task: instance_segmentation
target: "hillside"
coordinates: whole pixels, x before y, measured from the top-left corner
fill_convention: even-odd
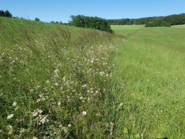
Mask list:
[[[111,70],[112,66],[109,60],[113,53],[115,46],[122,41],[122,37],[105,32],[89,29],[83,29],[69,26],[18,19],[0,17],[0,66],[1,70],[0,75],[0,108],[1,112],[0,117],[0,138],[44,138],[48,137],[55,138],[89,138],[93,136],[97,138],[102,137],[104,138],[110,135],[109,127],[105,126],[107,122],[115,121],[108,116],[112,111],[113,104],[108,98],[111,96],[109,83],[110,84],[112,75]]]

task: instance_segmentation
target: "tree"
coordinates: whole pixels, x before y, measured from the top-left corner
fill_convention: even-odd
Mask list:
[[[88,28],[99,29],[97,30],[106,31],[112,33],[114,32],[111,30],[109,22],[107,20],[97,17],[90,17],[82,15],[76,15],[78,16],[71,15],[70,18],[71,16],[71,21],[69,23],[75,26],[85,28],[85,27]]]
[[[12,18],[12,14],[7,10],[4,12],[6,18],[7,17]]]
[[[40,19],[39,18],[35,18],[35,21],[40,21]]]
[[[5,14],[3,10],[0,10],[0,16],[5,16]]]

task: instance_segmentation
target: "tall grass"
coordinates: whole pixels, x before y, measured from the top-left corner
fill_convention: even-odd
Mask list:
[[[112,71],[113,75],[112,89],[112,93],[117,96],[117,102],[122,102],[122,108],[116,116],[118,120],[115,125],[115,134],[120,138],[138,138],[155,139],[159,138],[168,139],[184,139],[185,137],[184,131],[185,127],[184,125],[185,121],[184,119],[185,111],[184,113],[185,95],[185,81],[184,83],[185,75],[184,67],[185,65],[185,42],[184,38],[185,34],[185,25],[180,26],[172,26],[172,28],[142,28],[137,33],[127,36],[125,43],[121,45],[114,54],[113,62],[115,65]]]
[[[112,57],[116,45],[121,42],[121,37],[107,33],[89,29],[81,29],[77,28],[44,23],[27,21],[15,19],[0,18],[0,64],[1,68],[0,77],[0,137],[3,138],[87,138],[114,138],[113,130],[115,121],[114,116],[117,106],[110,102],[111,92],[110,86],[112,74],[111,70],[112,66],[109,59]]]

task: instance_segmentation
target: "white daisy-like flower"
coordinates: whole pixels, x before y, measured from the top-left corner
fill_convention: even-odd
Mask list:
[[[41,99],[37,99],[37,103],[41,101]]]
[[[80,99],[83,99],[83,97],[80,97]]]
[[[33,92],[35,90],[31,89],[30,88],[30,92]]]
[[[33,137],[33,139],[39,139],[37,137]]]
[[[100,72],[100,75],[103,76],[104,74],[104,72]]]
[[[73,125],[69,124],[68,123],[68,127],[71,127]]]
[[[86,111],[83,111],[82,114],[84,117],[86,115]]]
[[[7,116],[7,119],[11,119],[14,115],[15,114],[11,114]]]
[[[37,116],[38,112],[33,112],[32,114],[33,116]]]
[[[58,86],[58,83],[55,83],[56,86]]]
[[[10,125],[8,125],[7,128],[9,131],[12,130],[12,126]]]
[[[60,71],[58,70],[57,68],[54,72],[56,73]]]
[[[16,106],[18,104],[15,102],[13,102],[12,106]]]
[[[16,106],[15,111],[18,110],[18,106],[17,108]]]
[[[81,88],[84,88],[88,85],[85,84],[81,86],[83,87]]]
[[[41,114],[43,111],[44,110],[39,110],[37,111]]]
[[[58,106],[62,105],[61,104],[61,102],[58,102]]]
[[[49,83],[49,80],[47,80],[46,83]]]

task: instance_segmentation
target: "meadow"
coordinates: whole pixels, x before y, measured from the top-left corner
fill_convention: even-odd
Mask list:
[[[170,139],[179,138],[184,138],[184,119],[185,81],[184,83],[185,73],[184,69],[185,63],[185,42],[184,37],[185,25],[172,26],[171,28],[144,28],[144,25],[111,26],[115,33],[113,34],[91,29],[79,28],[71,26],[18,19],[12,19],[0,17],[0,113],[0,138],[23,139],[31,138],[36,139],[44,138],[65,139],[89,139],[93,138],[102,139],[106,138],[115,139],[136,139],[147,139],[166,138]]]
[[[0,77],[0,138],[7,138],[26,139],[31,138],[35,139],[42,138],[53,138],[57,139],[66,138],[102,138],[111,137],[113,133],[113,123],[114,119],[110,116],[115,110],[109,98],[111,95],[110,84],[112,76],[111,70],[112,66],[109,59],[113,56],[114,49],[119,43],[123,41],[121,36],[95,30],[78,28],[71,26],[17,19],[12,19],[0,17],[0,70],[1,68]]]
[[[117,102],[121,102],[123,108],[119,114],[119,119],[117,123],[118,131],[120,126],[121,130],[116,134],[121,134],[121,131],[125,131],[126,136],[129,137],[136,135],[140,138],[149,138],[153,139],[160,138],[164,138],[173,139],[177,138],[181,139],[185,138],[184,130],[185,128],[184,124],[185,108],[184,106],[185,102],[185,81],[184,83],[185,75],[185,54],[184,56],[185,48],[185,25],[180,25],[169,28],[158,27],[152,28],[140,28],[138,32],[131,35],[127,35],[125,43],[119,46],[116,51],[112,62],[116,64],[115,65],[113,70],[114,86],[113,94],[116,94],[118,99]],[[137,30],[137,27],[133,26],[128,27],[122,26],[112,26],[112,29],[119,34],[127,27],[127,32],[134,32],[133,27]],[[125,138],[124,133],[120,137]],[[118,91],[121,86],[122,90]]]

